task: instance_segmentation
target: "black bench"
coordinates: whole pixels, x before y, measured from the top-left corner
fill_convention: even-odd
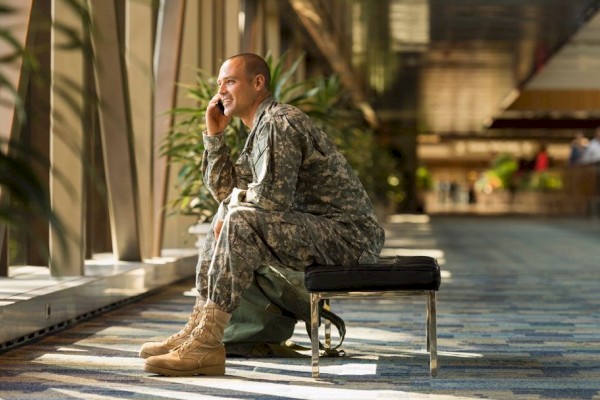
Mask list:
[[[367,297],[383,297],[423,296],[427,297],[427,311],[426,322],[427,350],[430,355],[430,376],[436,376],[438,364],[437,357],[436,306],[436,293],[439,289],[441,282],[440,268],[435,258],[424,256],[398,256],[394,257],[384,257],[376,264],[364,264],[347,267],[339,266],[314,265],[307,268],[305,275],[305,285],[310,293],[311,313],[312,377],[319,377],[319,350],[320,302],[324,302],[328,308],[330,298]],[[325,323],[325,347],[330,347],[330,327]]]

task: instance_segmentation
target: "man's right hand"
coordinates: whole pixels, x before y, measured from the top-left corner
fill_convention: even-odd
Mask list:
[[[220,101],[220,95],[216,94],[209,102],[206,111],[205,118],[207,134],[211,136],[219,134],[223,132],[227,126],[230,120],[227,116],[222,113],[216,104]]]

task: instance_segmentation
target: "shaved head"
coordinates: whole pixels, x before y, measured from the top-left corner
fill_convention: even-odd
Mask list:
[[[266,90],[270,92],[271,77],[269,68],[265,60],[261,57],[255,54],[251,53],[244,53],[229,57],[226,61],[235,59],[243,61],[244,69],[246,74],[250,79],[258,75],[262,75],[265,80],[265,86]]]

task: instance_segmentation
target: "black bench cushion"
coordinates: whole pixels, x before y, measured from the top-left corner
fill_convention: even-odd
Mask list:
[[[349,266],[323,265],[313,265],[308,267],[305,272],[305,286],[310,292],[327,291],[331,292],[340,291],[379,291],[402,290],[438,290],[441,283],[440,268],[435,258],[424,256],[396,256],[394,257],[382,257],[378,264],[364,264]]]

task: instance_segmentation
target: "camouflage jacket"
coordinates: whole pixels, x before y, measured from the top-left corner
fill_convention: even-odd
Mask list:
[[[268,210],[311,214],[353,227],[351,236],[343,239],[359,243],[370,256],[360,262],[372,262],[381,249],[384,239],[383,230],[377,222],[372,204],[364,188],[354,171],[326,134],[304,113],[294,106],[276,103],[270,96],[259,106],[254,117],[253,126],[242,151],[235,164],[231,159],[222,134],[214,136],[204,135],[205,150],[203,160],[203,170],[204,182],[215,198],[222,203],[220,213],[226,212],[227,208],[242,205]]]

